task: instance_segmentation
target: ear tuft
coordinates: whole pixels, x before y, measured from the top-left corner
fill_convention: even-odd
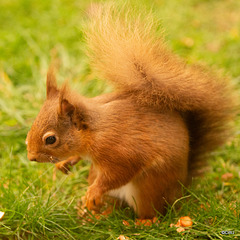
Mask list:
[[[57,87],[57,84],[55,75],[53,67],[50,66],[50,67],[47,74],[47,99],[50,99],[51,97],[56,95],[59,91]]]

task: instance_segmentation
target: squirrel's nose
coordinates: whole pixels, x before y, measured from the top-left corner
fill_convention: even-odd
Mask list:
[[[27,156],[30,161],[37,161],[36,154],[28,153],[28,156]]]

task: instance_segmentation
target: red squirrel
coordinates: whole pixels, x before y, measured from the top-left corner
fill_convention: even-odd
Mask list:
[[[125,202],[134,209],[139,218],[153,218],[157,212],[165,214],[166,204],[170,204],[181,195],[181,184],[185,185],[189,182],[189,178],[199,162],[203,161],[208,153],[225,143],[232,132],[231,123],[235,116],[236,103],[234,89],[228,80],[216,76],[202,67],[188,65],[167,48],[162,38],[157,37],[156,32],[158,25],[149,15],[135,18],[131,16],[131,11],[124,13],[113,7],[104,7],[97,10],[88,27],[86,35],[89,48],[88,54],[95,68],[101,75],[115,86],[114,92],[91,98],[84,97],[74,92],[65,84],[61,87],[57,87],[56,79],[51,67],[47,75],[47,97],[27,136],[27,145],[28,157],[31,161],[56,163],[57,167],[64,172],[68,172],[68,167],[77,163],[79,159],[88,159],[92,162],[88,180],[89,186],[86,195],[86,205],[89,210],[100,208],[104,196],[113,196]]]

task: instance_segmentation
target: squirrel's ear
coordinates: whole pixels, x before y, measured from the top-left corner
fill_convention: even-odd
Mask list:
[[[75,108],[67,99],[60,98],[59,103],[59,109],[58,114],[62,116],[67,116],[71,117],[73,115]]]
[[[57,87],[56,77],[55,76],[54,71],[52,67],[50,67],[47,74],[47,90],[46,88],[47,92],[47,99],[51,98],[51,97],[56,95],[59,91]]]
[[[88,127],[88,123],[87,120],[88,120],[84,107],[80,110],[79,108],[77,109],[70,103],[69,103],[67,99],[61,99],[60,102],[59,110],[58,112],[59,116],[67,116],[70,118],[72,122],[78,130],[85,129],[89,128]]]
[[[58,115],[61,117],[69,117],[72,123],[78,130],[85,129],[89,128],[88,127],[88,121],[90,117],[89,116],[87,113],[87,110],[84,104],[78,103],[77,107],[68,101],[68,97],[71,93],[69,91],[67,82],[65,82],[65,83],[60,90],[59,101]]]
[[[75,108],[74,105],[73,105],[67,100],[67,96],[66,95],[68,94],[69,90],[68,91],[68,86],[67,82],[65,82],[60,90],[59,100],[59,104],[58,113],[60,116],[69,116],[71,117],[74,112]]]

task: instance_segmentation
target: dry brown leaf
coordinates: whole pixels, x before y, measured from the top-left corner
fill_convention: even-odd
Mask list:
[[[152,219],[152,223],[155,224],[159,224],[160,222],[161,221],[157,219],[159,218],[155,217]]]
[[[130,238],[123,235],[121,235],[116,239],[123,240],[128,240]]]
[[[192,219],[188,216],[183,216],[185,217],[181,217],[178,221],[177,224],[175,224],[171,223],[170,226],[171,227],[175,227],[173,226],[177,227],[176,231],[178,232],[182,232],[186,230],[185,229],[184,227],[191,227],[193,224]]]
[[[186,230],[182,227],[179,227],[175,230],[180,233],[180,232],[184,232]]]
[[[125,220],[124,219],[122,223],[124,224],[122,225],[129,226],[130,226],[129,222]]]
[[[188,216],[183,216],[185,217],[181,217],[180,220],[180,226],[185,227],[191,227],[193,224],[192,219]]]
[[[151,219],[137,219],[136,218],[135,225],[140,226],[152,226],[153,223]]]
[[[223,174],[221,177],[222,181],[227,181],[233,178],[233,174],[228,172],[228,173]]]

